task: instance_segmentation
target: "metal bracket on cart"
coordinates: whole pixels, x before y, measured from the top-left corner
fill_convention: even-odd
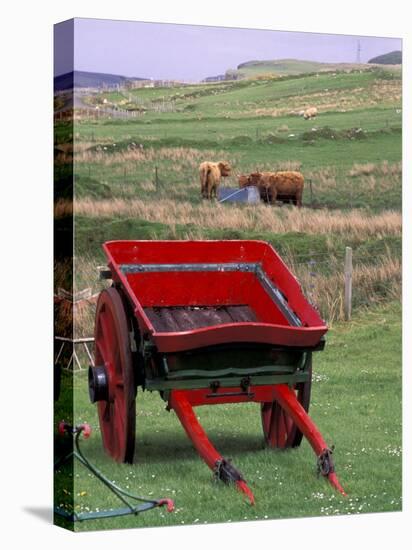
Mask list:
[[[334,463],[332,457],[334,446],[329,449],[329,448],[324,449],[322,453],[318,456],[317,461],[317,471],[318,475],[323,475],[321,476],[328,477],[332,473],[336,472],[335,471]]]

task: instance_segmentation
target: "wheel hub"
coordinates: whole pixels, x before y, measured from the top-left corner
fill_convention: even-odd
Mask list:
[[[109,401],[109,391],[108,376],[107,371],[105,365],[101,366],[89,367],[88,375],[88,379],[89,395],[91,403],[95,403],[99,401]]]

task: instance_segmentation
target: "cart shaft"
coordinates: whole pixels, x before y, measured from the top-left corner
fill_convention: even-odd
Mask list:
[[[181,423],[200,456],[203,458],[206,463],[214,472],[219,479],[226,482],[234,482],[237,488],[247,496],[252,506],[255,501],[254,496],[240,472],[228,461],[221,456],[208,439],[207,435],[198,421],[188,397],[189,392],[185,391],[173,390],[169,398],[169,407],[174,409]]]
[[[175,411],[188,436],[199,454],[210,468],[224,481],[233,481],[239,489],[247,495],[251,503],[254,504],[254,497],[241,474],[227,461],[220,454],[211,443],[193,411],[193,407],[212,403],[217,404],[247,402],[255,402],[264,403],[277,401],[294,422],[311,445],[317,457],[318,472],[327,478],[331,485],[343,495],[346,495],[336,476],[332,459],[332,451],[326,443],[317,427],[308,414],[299,402],[294,391],[286,383],[267,386],[254,386],[227,388],[219,388],[214,391],[207,389],[185,390],[171,390],[169,396],[168,407]]]

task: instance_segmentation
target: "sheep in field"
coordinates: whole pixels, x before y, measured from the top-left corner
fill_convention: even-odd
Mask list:
[[[306,120],[317,117],[318,111],[316,107],[311,107],[307,109],[306,109],[303,114],[304,119]]]

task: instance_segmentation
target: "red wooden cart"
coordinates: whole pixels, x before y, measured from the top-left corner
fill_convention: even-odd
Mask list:
[[[212,446],[193,411],[194,406],[228,403],[255,402],[260,404],[264,438],[270,448],[286,448],[299,446],[304,434],[317,456],[318,469],[336,489],[345,494],[336,476],[330,449],[308,414],[312,372],[312,352],[323,349],[327,326],[305,298],[297,281],[270,244],[259,241],[111,241],[102,245],[108,260],[107,277],[112,279],[113,285],[100,293],[96,310],[95,335],[95,366],[89,369],[89,390],[91,401],[97,403],[104,448],[117,462],[132,462],[135,448],[136,395],[138,386],[151,391],[159,391],[168,408],[174,410],[198,452],[219,479],[236,484],[254,503],[254,498],[241,473]]]

